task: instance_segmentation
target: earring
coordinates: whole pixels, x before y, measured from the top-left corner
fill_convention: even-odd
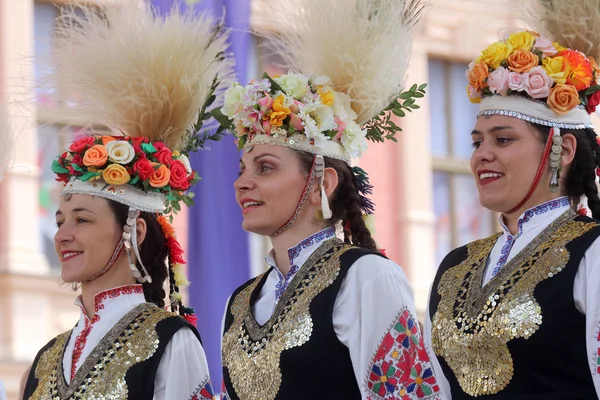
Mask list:
[[[80,284],[79,282],[73,282],[69,285],[71,286],[71,290],[75,292],[78,291]]]
[[[320,208],[316,210],[315,215],[315,219],[318,221],[323,221],[324,219],[322,208],[321,210]]]
[[[558,191],[559,184],[560,172],[562,168],[561,162],[562,142],[562,138],[556,128],[555,133],[552,139],[553,143],[550,155],[550,165],[551,177],[550,188],[553,193]]]

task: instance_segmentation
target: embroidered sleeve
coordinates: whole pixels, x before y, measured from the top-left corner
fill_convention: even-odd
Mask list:
[[[423,342],[423,338],[416,320],[407,308],[403,308],[397,316],[384,336],[372,359],[366,383],[371,399],[400,399],[404,400],[421,399],[439,399],[439,387],[430,361]]]
[[[424,345],[423,340],[415,315],[413,293],[401,268],[391,261],[374,255],[360,257],[350,269],[337,297],[334,309],[333,321],[338,339],[348,347],[356,378],[364,398],[372,400],[408,400],[417,399],[440,400],[438,383]]]
[[[189,328],[181,328],[170,340],[160,361],[155,380],[155,391],[154,400],[186,399],[191,400],[212,400],[214,395],[210,380],[207,362],[203,348],[196,336]]]

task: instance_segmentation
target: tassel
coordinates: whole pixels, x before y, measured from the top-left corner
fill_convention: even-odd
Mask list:
[[[332,212],[329,206],[327,195],[324,188],[324,172],[325,164],[324,159],[322,155],[316,155],[315,164],[315,170],[319,181],[321,196],[321,204],[323,219],[327,220],[332,218]]]

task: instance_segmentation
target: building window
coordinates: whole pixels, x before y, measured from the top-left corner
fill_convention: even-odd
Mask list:
[[[436,261],[438,265],[451,250],[477,239],[492,235],[496,230],[495,214],[479,205],[477,189],[470,168],[469,161],[472,151],[470,133],[475,123],[478,110],[478,106],[470,103],[466,93],[465,71],[468,65],[439,59],[429,59],[429,76],[428,95],[431,112],[431,149],[433,165],[433,188],[436,236]]]

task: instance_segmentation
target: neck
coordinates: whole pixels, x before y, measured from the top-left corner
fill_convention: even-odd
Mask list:
[[[505,213],[502,214],[505,226],[507,227],[510,233],[514,235],[519,232],[519,228],[518,224],[521,216],[527,209],[533,208],[539,205],[558,198],[564,196],[563,194],[554,193],[550,193],[545,196],[538,198],[534,201],[529,201],[517,210],[509,214]]]
[[[293,247],[306,238],[330,226],[324,221],[317,224],[308,224],[304,226],[296,224],[280,235],[271,239],[274,255],[275,262],[281,274],[285,276],[288,274],[290,267],[290,262],[288,250]]]
[[[118,261],[107,273],[89,282],[82,283],[81,288],[81,293],[83,306],[87,315],[90,319],[94,317],[95,313],[95,296],[99,293],[103,291],[117,287],[133,284],[137,283],[131,274],[128,265]]]

